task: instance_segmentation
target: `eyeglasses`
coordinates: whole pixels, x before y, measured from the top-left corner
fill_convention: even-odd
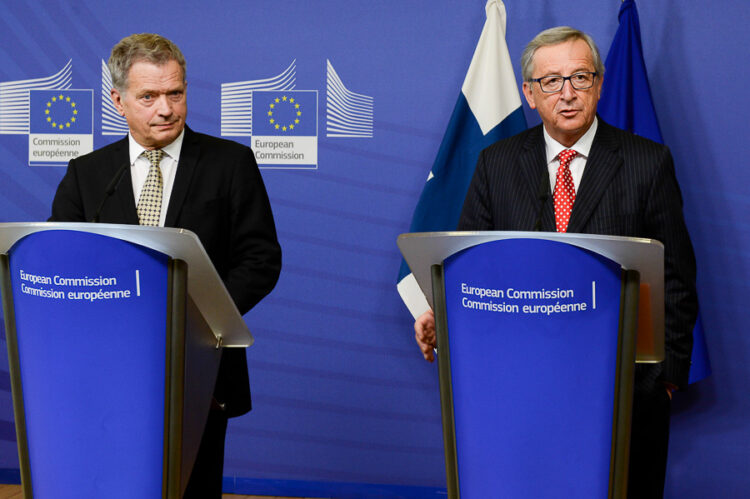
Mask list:
[[[545,76],[540,78],[531,79],[532,82],[538,82],[542,91],[546,93],[556,93],[561,91],[566,80],[569,80],[573,89],[580,90],[585,90],[592,87],[598,72],[578,72],[566,77],[558,75]]]

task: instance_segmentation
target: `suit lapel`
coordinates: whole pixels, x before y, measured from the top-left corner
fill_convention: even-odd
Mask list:
[[[598,128],[591,149],[576,197],[569,223],[568,232],[581,232],[600,201],[609,184],[622,164],[622,158],[618,153],[619,146],[610,127],[599,118]]]
[[[553,203],[549,202],[550,194],[548,171],[546,161],[545,144],[541,125],[532,130],[527,137],[519,158],[519,169],[524,178],[525,183],[528,190],[528,194],[533,201],[534,210],[528,230],[532,230],[538,215],[540,190],[545,185],[548,197],[543,208],[541,230],[554,230],[554,208]]]
[[[174,227],[184,203],[197,163],[200,153],[200,146],[197,135],[186,126],[185,133],[181,150],[177,169],[165,221],[165,227]]]
[[[115,202],[119,204],[123,216],[123,220],[118,220],[117,223],[133,224],[136,225],[139,223],[136,208],[136,202],[134,198],[132,178],[130,168],[123,175],[119,185],[113,194]],[[112,177],[116,172],[123,164],[130,164],[128,136],[118,142],[110,163],[112,168]]]

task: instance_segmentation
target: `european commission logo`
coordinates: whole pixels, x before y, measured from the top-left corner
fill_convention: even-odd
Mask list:
[[[276,165],[314,168],[317,164],[317,91],[312,90],[256,91],[252,92],[252,120],[253,126],[251,146],[259,165]]]
[[[250,145],[254,152],[258,163],[262,168],[317,168],[318,130],[318,90],[296,90],[296,59],[283,72],[272,78],[225,83],[221,84],[221,135],[227,137],[251,137]],[[374,102],[373,97],[353,92],[346,87],[328,59],[326,60],[326,72],[325,137],[330,138],[373,138]]]
[[[93,151],[93,90],[73,90],[29,90],[29,166],[65,166],[71,159]]]
[[[72,60],[70,60],[56,73],[45,77],[22,80],[0,82],[0,134],[27,135],[29,143],[29,166],[65,166],[71,158],[93,151],[93,90],[70,90],[72,79]]]
[[[71,159],[93,151],[93,90],[30,90],[29,95],[30,112],[29,133],[29,166],[65,166]]]

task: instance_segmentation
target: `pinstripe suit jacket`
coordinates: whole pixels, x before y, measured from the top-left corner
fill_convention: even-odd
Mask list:
[[[687,384],[692,346],[692,331],[697,314],[696,275],[694,254],[682,213],[682,199],[675,175],[672,157],[667,147],[610,126],[599,118],[599,124],[576,197],[569,223],[569,232],[651,238],[661,241],[665,247],[665,341],[666,359],[661,365],[639,365],[636,371],[636,390],[650,391],[662,380],[684,388]],[[538,194],[545,184],[549,195],[549,183],[542,124],[510,138],[498,142],[481,152],[459,221],[459,230],[533,230],[541,209],[542,231],[555,231],[553,199],[550,194],[543,202]]]

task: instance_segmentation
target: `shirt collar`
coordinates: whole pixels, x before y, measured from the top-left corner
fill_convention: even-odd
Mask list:
[[[596,116],[593,123],[581,138],[569,148],[564,146],[551,137],[544,126],[542,126],[546,149],[546,158],[548,164],[555,160],[561,151],[568,149],[572,149],[576,151],[578,155],[588,159],[590,151],[598,126],[598,119]]]
[[[183,129],[176,139],[171,143],[161,148],[164,153],[176,162],[178,162],[185,131],[183,127]],[[141,154],[145,151],[144,147],[136,142],[131,133],[128,134],[130,164],[133,165]]]

